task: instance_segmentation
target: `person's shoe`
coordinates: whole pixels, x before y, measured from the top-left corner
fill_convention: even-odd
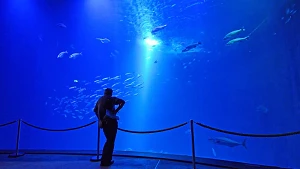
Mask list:
[[[109,162],[101,162],[101,166],[110,166],[115,162],[113,160]]]

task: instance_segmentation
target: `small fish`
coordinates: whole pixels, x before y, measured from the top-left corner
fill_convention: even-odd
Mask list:
[[[286,19],[285,24],[287,24],[292,18],[292,16],[289,16],[287,20]]]
[[[78,57],[78,56],[82,56],[82,52],[80,53],[74,53],[68,57],[71,59],[74,59]]]
[[[263,105],[261,105],[257,107],[256,110],[257,112],[268,113],[269,109]]]
[[[62,51],[64,52],[60,52],[57,57],[58,58],[62,58],[65,54],[69,54],[68,53],[67,51]]]
[[[293,15],[297,12],[297,10],[293,10],[293,12],[292,10],[290,14]]]
[[[110,79],[110,77],[106,77],[101,79],[103,80],[101,81],[108,80]]]
[[[121,83],[119,82],[116,83],[111,86],[113,87],[117,85]]]
[[[134,86],[134,87],[138,87],[143,85],[145,83],[143,82],[141,83],[140,83]]]
[[[92,119],[96,117],[96,115],[94,115],[89,118],[90,119]]]
[[[121,78],[120,76],[115,76],[115,77],[108,79],[111,80],[117,80]]]
[[[216,157],[216,152],[214,148],[212,148],[212,152],[215,157]]]
[[[226,46],[230,46],[236,43],[239,43],[245,41],[249,39],[249,36],[247,36],[243,38],[237,38],[233,39],[226,43]]]
[[[98,83],[98,84],[104,81],[99,80],[95,80],[94,83]]]
[[[235,36],[244,31],[246,30],[243,28],[240,29],[232,31],[225,35],[225,38],[224,36],[223,40],[227,40],[233,37],[234,36]]]
[[[43,35],[39,35],[38,38],[42,43],[43,40]]]
[[[75,86],[71,86],[73,87],[69,87],[69,89],[75,89],[77,87]]]
[[[102,87],[108,86],[108,83],[104,84],[100,86]]]
[[[67,28],[65,24],[61,23],[59,23],[55,24],[59,27],[63,28]]]
[[[124,86],[126,87],[124,88],[127,88],[133,85],[135,83],[133,82]]]
[[[132,78],[128,78],[123,81],[125,82],[129,81],[135,78],[133,76]]]
[[[96,117],[91,115],[90,110],[101,96],[103,91],[108,87],[112,87],[117,97],[127,98],[127,102],[132,98],[140,96],[140,91],[143,87],[144,82],[140,81],[142,75],[133,73],[125,73],[129,76],[120,75],[108,76],[104,77],[102,76],[98,76],[91,81],[87,81],[83,79],[72,79],[72,85],[66,86],[66,90],[68,90],[74,94],[73,96],[55,97],[49,97],[45,105],[53,110],[53,115],[60,115],[66,118],[73,118],[79,120],[89,119],[93,119]],[[125,78],[128,81],[124,82]],[[57,90],[53,89],[54,93]],[[140,79],[136,78],[140,76]]]
[[[191,130],[189,129],[185,131],[185,134],[191,134]]]
[[[96,38],[96,39],[101,41],[101,43],[109,43],[111,41],[109,39],[105,38]]]
[[[246,144],[246,139],[243,139],[245,140],[241,143],[235,141],[225,137],[219,137],[215,138],[209,138],[208,140],[214,143],[215,144],[222,145],[230,147],[235,147],[241,145],[245,148],[247,149]]]

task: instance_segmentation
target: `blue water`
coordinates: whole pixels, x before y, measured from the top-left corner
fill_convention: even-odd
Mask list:
[[[298,6],[291,0],[267,0],[263,1],[243,0],[187,0],[183,1],[177,0],[154,1],[146,0],[107,0],[49,1],[10,0],[1,3],[1,101],[0,124],[19,119],[40,127],[52,129],[62,129],[80,126],[97,120],[93,111],[94,104],[103,93],[103,89],[111,86],[114,90],[114,94],[127,101],[120,113],[119,127],[127,130],[142,131],[165,129],[192,120],[222,129],[243,133],[266,134],[282,133],[299,130],[299,77],[299,27],[296,23],[299,18]],[[299,157],[299,136],[295,135],[287,137],[269,138],[239,137],[205,129],[195,125],[196,156],[274,166],[300,168]],[[66,132],[51,132],[34,129],[22,123],[20,149],[75,150],[96,150],[97,124],[79,130]],[[178,129],[157,134],[131,134],[122,132],[118,132],[115,149],[119,150],[191,155],[190,123]],[[0,128],[1,149],[14,149],[17,125],[13,125]],[[246,29],[236,37],[245,37],[250,34],[249,40],[228,47],[223,39],[227,33],[242,28]],[[208,138],[225,137],[241,143],[246,138],[247,149],[242,146],[231,147],[212,143]],[[181,52],[185,47],[199,41],[203,44],[185,53]],[[151,29],[167,24],[164,29],[152,36]],[[83,52],[76,58],[69,58],[70,54]],[[60,52],[69,51],[61,58],[57,58]],[[103,43],[98,38],[110,40]],[[101,135],[103,145],[105,141]]]

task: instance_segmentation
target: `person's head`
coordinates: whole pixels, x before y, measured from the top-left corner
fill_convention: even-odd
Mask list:
[[[104,95],[111,96],[112,96],[113,90],[110,88],[106,88],[104,92]]]

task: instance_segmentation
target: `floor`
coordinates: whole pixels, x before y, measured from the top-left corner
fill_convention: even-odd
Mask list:
[[[101,168],[118,169],[192,169],[192,164],[180,162],[175,162],[164,160],[160,160],[140,158],[116,157],[114,158],[115,162],[111,167],[100,167],[100,162],[90,162],[90,156],[66,155],[43,155],[31,154],[21,157],[15,159],[7,158],[7,155],[2,154],[0,157],[0,168],[3,169],[97,169]],[[197,168],[202,169],[216,169],[218,168],[205,166],[197,165]]]
[[[95,151],[65,151],[55,150],[51,151],[43,150],[23,150],[20,152],[25,152],[25,155],[17,158],[8,158],[8,154],[12,153],[14,150],[0,150],[0,169],[97,169],[101,168],[120,169],[192,169],[191,158],[190,156],[174,155],[169,154],[153,153],[146,153],[127,151],[118,151],[114,152],[114,157],[115,163],[110,167],[100,167],[100,162],[91,162],[90,159],[96,154]],[[279,169],[281,168],[268,166],[254,165],[229,161],[225,161],[219,160],[196,157],[196,169],[219,169],[223,168],[232,169]]]

